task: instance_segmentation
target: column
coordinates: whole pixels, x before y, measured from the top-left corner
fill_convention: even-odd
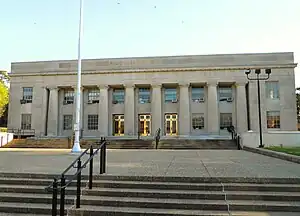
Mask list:
[[[154,135],[157,129],[160,128],[162,132],[163,131],[164,131],[162,127],[163,118],[162,115],[162,95],[161,89],[162,85],[160,84],[155,84],[157,85],[152,85],[151,104],[151,120],[152,128],[151,132],[153,136]]]
[[[245,84],[247,83],[242,83],[242,82],[240,83],[236,83],[236,100],[235,98],[236,104],[236,111],[237,127],[237,131],[240,133],[246,132],[248,130],[247,115],[247,106],[246,95]]]
[[[180,95],[179,100],[180,98],[179,109],[179,123],[178,121],[179,127],[179,135],[183,135],[186,136],[190,135],[190,103],[189,88],[189,84],[180,84]]]
[[[215,134],[219,134],[219,112],[218,105],[217,86],[217,82],[212,82],[208,83],[208,96],[207,119],[207,128],[209,133]]]
[[[80,124],[81,122],[80,126],[80,129],[83,130],[82,133],[83,136],[84,128],[84,88],[82,85],[81,90],[81,102],[80,113],[81,111],[80,116]]]
[[[135,134],[135,96],[134,92],[135,86],[133,85],[126,85],[125,88],[125,105],[124,124],[125,135],[132,136]]]
[[[97,87],[100,89],[99,107],[99,124],[100,136],[103,137],[103,136],[105,137],[109,135],[109,104],[108,102],[109,96],[108,94],[109,86],[105,85],[101,85]]]
[[[56,87],[51,87],[49,88],[50,92],[49,102],[48,119],[48,136],[58,136],[58,126],[59,124],[58,120],[59,108],[58,110],[59,104],[59,89]]]
[[[42,120],[43,124],[42,125],[42,132],[43,136],[46,136],[47,128],[47,116],[48,106],[47,108],[48,102],[47,104],[48,100],[48,94],[47,87],[43,87],[42,90],[43,88],[43,93],[42,110]]]

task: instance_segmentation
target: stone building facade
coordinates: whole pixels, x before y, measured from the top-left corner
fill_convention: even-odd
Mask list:
[[[264,69],[269,68],[273,71],[269,80],[261,82],[261,102],[263,130],[297,130],[295,91],[294,60],[293,53],[259,53],[257,54],[237,54],[215,55],[151,57],[82,60],[82,84],[83,88],[81,124],[84,137],[117,136],[135,136],[139,134],[143,136],[152,136],[158,128],[162,128],[162,135],[171,136],[196,136],[206,134],[218,135],[227,134],[226,127],[233,124],[240,133],[250,130],[258,131],[257,85],[256,81],[248,81],[244,72],[249,67],[254,73],[254,69],[261,69],[264,77]],[[72,132],[75,121],[75,97],[77,78],[77,61],[73,60],[63,61],[17,62],[11,64],[10,101],[8,123],[8,129],[19,129],[25,133],[34,129],[35,136],[69,136]]]

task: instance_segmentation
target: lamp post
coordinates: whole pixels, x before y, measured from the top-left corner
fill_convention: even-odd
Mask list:
[[[263,142],[262,130],[261,113],[261,108],[260,83],[261,80],[268,80],[270,76],[271,72],[271,69],[265,69],[265,74],[268,76],[261,77],[261,69],[255,69],[255,72],[256,76],[251,78],[250,76],[249,78],[250,72],[251,74],[251,69],[247,69],[245,72],[246,75],[248,80],[256,80],[257,82],[257,88],[258,102],[258,106],[259,124],[259,139],[260,137],[259,144],[259,148],[263,148],[264,147]]]
[[[79,24],[79,28],[78,47],[78,66],[77,81],[76,100],[76,122],[74,126],[75,135],[74,144],[72,149],[72,153],[79,153],[81,152],[80,143],[80,127],[81,121],[80,123],[81,105],[81,40],[82,34],[83,18],[82,20],[83,12],[83,0],[80,0],[80,9]]]

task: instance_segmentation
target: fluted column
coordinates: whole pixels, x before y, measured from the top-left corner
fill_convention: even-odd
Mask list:
[[[50,92],[49,103],[48,122],[48,136],[58,136],[58,124],[59,124],[58,120],[59,108],[58,110],[59,104],[59,96],[58,98],[59,89],[56,87],[49,87]]]
[[[109,96],[108,94],[109,86],[105,85],[99,85],[98,87],[100,91],[99,106],[99,124],[100,136],[108,136],[109,132],[109,104],[108,102]]]
[[[208,109],[207,116],[207,126],[208,132],[214,134],[218,134],[219,132],[219,112],[218,105],[217,86],[217,82],[209,82],[208,85],[208,101],[207,106],[208,104],[207,111]]]
[[[135,86],[133,85],[126,85],[125,88],[125,106],[124,125],[124,129],[125,135],[131,136],[135,134],[135,96],[134,92]]]
[[[48,90],[46,86],[42,88],[43,90],[43,94],[42,111],[42,122],[43,122],[42,126],[42,130],[41,130],[43,134],[43,136],[46,136],[47,134],[47,115],[48,107],[47,109],[48,102],[47,104],[48,100]]]
[[[189,84],[186,83],[178,85],[180,86],[180,95],[179,100],[180,98],[179,109],[179,135],[183,135],[186,136],[190,135],[190,111],[189,88]]]
[[[237,131],[240,133],[245,132],[248,130],[247,119],[247,109],[246,92],[245,87],[246,83],[240,82],[241,83],[236,83],[236,111],[237,127]]]
[[[151,121],[152,127],[152,134],[154,135],[156,130],[161,127],[161,131],[163,131],[162,124],[163,119],[162,114],[162,90],[161,92],[162,85],[160,84],[155,84],[157,85],[152,85],[151,104],[151,113],[152,123]]]

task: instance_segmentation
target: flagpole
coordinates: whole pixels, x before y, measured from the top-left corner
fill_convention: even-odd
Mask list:
[[[80,124],[81,104],[81,39],[82,35],[83,19],[82,20],[83,12],[83,0],[80,0],[80,8],[79,27],[78,47],[78,65],[77,82],[76,101],[76,122],[74,126],[75,134],[74,144],[72,149],[72,153],[79,153],[81,152],[80,143],[80,128],[81,122]]]

